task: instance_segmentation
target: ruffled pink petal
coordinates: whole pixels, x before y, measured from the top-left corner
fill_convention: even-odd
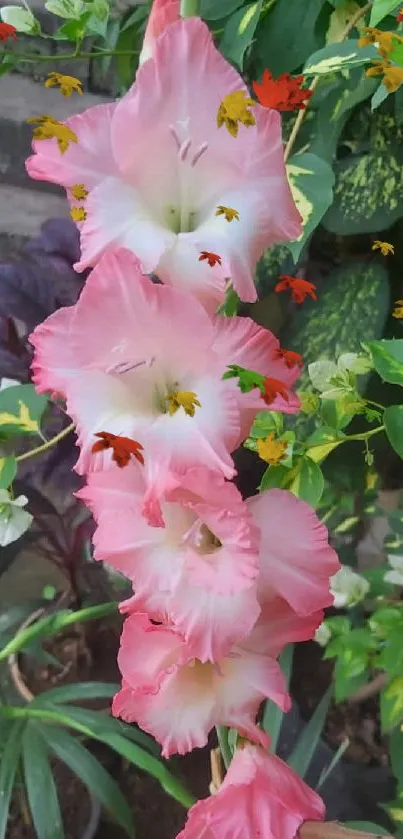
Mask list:
[[[27,173],[33,178],[59,184],[67,188],[80,182],[90,191],[106,177],[118,174],[118,168],[112,156],[111,139],[111,121],[116,108],[116,103],[98,105],[67,119],[64,123],[77,135],[78,143],[71,143],[65,153],[61,154],[55,139],[49,140],[33,141],[34,153],[26,162]]]
[[[197,803],[190,809],[184,829],[176,839],[195,839],[199,837],[206,839],[255,839],[260,836],[266,839],[294,839],[300,826],[307,820],[322,820],[325,816],[325,805],[321,798],[281,759],[256,746],[247,744],[242,748],[237,750],[222,784],[217,794]]]
[[[76,372],[76,363],[74,355],[69,339],[71,323],[74,313],[74,306],[59,309],[51,315],[41,324],[36,327],[29,337],[29,341],[34,348],[34,357],[31,368],[32,372],[32,379],[38,393],[47,393],[64,397],[68,381]]]
[[[330,578],[340,567],[336,552],[329,546],[327,530],[319,521],[315,512],[308,504],[286,491],[277,489],[273,489],[247,500],[255,521],[261,531],[259,590],[259,600],[263,606],[266,599],[271,600],[276,593],[286,600],[299,616],[309,615],[331,605],[333,601],[329,585]]]
[[[316,630],[323,619],[323,610],[304,616],[298,615],[282,597],[274,597],[265,602],[259,618],[248,638],[242,642],[243,647],[258,653],[265,653],[277,657],[288,644],[296,642],[306,641],[313,638]]]

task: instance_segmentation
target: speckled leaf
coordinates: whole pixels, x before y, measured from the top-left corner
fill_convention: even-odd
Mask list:
[[[331,204],[333,197],[334,174],[330,165],[310,152],[291,156],[287,168],[288,177],[295,202],[303,220],[303,232],[297,240],[287,245],[296,263],[303,247],[308,239],[320,222],[325,213]]]
[[[289,491],[309,504],[314,508],[318,505],[324,489],[324,479],[321,468],[308,456],[301,459],[298,465],[298,469],[292,481],[288,486]]]
[[[306,62],[303,71],[304,75],[326,75],[340,70],[349,69],[370,63],[378,54],[375,48],[372,46],[360,48],[356,39],[351,39],[340,43],[331,43],[312,54]]]
[[[389,383],[396,384],[403,386],[403,339],[397,339],[393,340],[384,340],[369,343],[372,359],[376,370],[383,380]]]
[[[294,266],[294,261],[286,245],[277,245],[267,249],[257,264],[255,274],[255,284],[260,298],[268,294],[273,291],[280,274],[291,274]]]
[[[363,155],[353,155],[336,163],[335,168],[336,181],[334,189],[334,202],[324,218],[323,223],[326,229],[338,235],[353,235],[378,232],[388,228],[403,215],[403,148],[398,145],[393,144],[383,150],[375,150]]]

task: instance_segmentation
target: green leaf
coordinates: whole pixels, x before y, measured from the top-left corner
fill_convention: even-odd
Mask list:
[[[315,508],[318,504],[322,495],[324,487],[324,478],[320,467],[309,457],[305,457],[300,459],[298,471],[288,487],[291,492]]]
[[[287,762],[302,778],[304,778],[321,736],[325,721],[332,697],[333,687],[332,684],[323,696],[311,717],[302,732]]]
[[[394,12],[398,8],[399,4],[396,0],[374,0],[371,11],[370,22],[370,27],[377,27],[378,23],[382,21],[387,15]]]
[[[267,700],[264,707],[262,722],[263,729],[270,736],[270,751],[276,754],[276,750],[282,724],[284,713],[273,701]],[[279,658],[279,662],[285,678],[286,687],[288,688],[290,683],[292,668],[294,648],[294,644],[289,644],[284,649]]]
[[[380,836],[388,836],[392,835],[386,831],[384,826],[380,826],[374,823],[366,821],[349,821],[342,823],[350,829],[369,833]]]
[[[59,759],[63,761],[110,813],[116,821],[126,832],[131,837],[134,833],[134,827],[130,808],[118,785],[88,749],[81,744],[78,739],[62,729],[55,726],[43,725],[41,729],[41,733],[48,746]]]
[[[263,492],[266,490],[274,488],[287,488],[293,476],[290,476],[290,470],[286,467],[281,465],[273,466],[268,467],[263,476],[259,488],[259,492]]]
[[[310,459],[319,464],[323,460],[338,446],[344,441],[336,437],[334,429],[327,427],[322,427],[313,432],[306,441],[307,453]]]
[[[231,14],[237,10],[242,4],[244,0],[218,0],[201,0],[200,14],[202,18],[209,21],[212,20],[218,20]]]
[[[28,721],[23,737],[23,759],[24,777],[28,801],[36,833],[39,839],[63,839],[64,834],[59,804],[56,787],[48,757],[48,751],[39,732],[39,726],[32,721]]]
[[[360,48],[356,39],[346,40],[341,43],[331,43],[311,55],[304,65],[303,74],[308,76],[333,74],[334,72],[368,64],[378,56],[376,48],[371,46]]]
[[[93,682],[84,682],[73,684],[69,684],[53,688],[43,692],[31,702],[31,707],[35,707],[41,705],[45,702],[50,702],[53,704],[64,702],[71,702],[100,698],[111,698],[120,689],[118,684],[98,682]]]
[[[373,95],[371,99],[371,111],[375,111],[386,99],[389,95],[389,92],[382,82],[381,82]]]
[[[37,434],[40,427],[40,421],[48,401],[46,396],[41,396],[37,394],[32,384],[25,384],[6,388],[0,392],[0,433],[7,435],[17,435],[31,433]]]
[[[16,475],[17,471],[17,463],[16,458],[12,456],[0,458],[0,489],[7,489],[12,483]]]
[[[0,765],[0,839],[5,839],[8,821],[9,809],[10,803],[20,757],[22,744],[22,734],[26,723],[19,721],[7,724],[7,739],[2,749]]]
[[[395,776],[401,789],[403,786],[403,733],[401,729],[397,728],[390,734],[389,741],[389,748],[390,760],[394,776]]]
[[[235,12],[226,24],[223,36],[220,43],[220,49],[226,58],[237,66],[242,70],[245,53],[252,41],[259,18],[263,0],[255,0],[255,2],[249,4]]]
[[[377,79],[365,77],[362,72],[361,67],[344,70],[339,83],[334,89],[330,90],[317,109],[312,128],[312,139],[310,147],[310,151],[328,162],[332,163],[336,153],[339,138],[352,109],[373,94],[378,84]]]
[[[384,414],[384,422],[388,439],[392,446],[399,456],[403,459],[403,405],[396,405],[386,408]]]
[[[382,691],[380,695],[380,705],[381,727],[382,732],[389,732],[402,722],[403,716],[403,688],[402,683],[392,684],[398,680],[394,679],[391,683],[393,686],[391,695],[388,691],[389,685],[387,689]]]
[[[368,343],[371,353],[373,362],[376,370],[384,381],[394,384],[403,385],[403,339],[396,339],[392,340],[383,340]]]
[[[291,156],[287,166],[287,172],[294,200],[303,220],[303,231],[297,240],[287,245],[292,255],[296,263],[307,240],[316,228],[331,204],[333,199],[334,174],[330,165],[313,154],[308,152]]]
[[[268,68],[276,77],[283,72],[292,72],[301,66],[312,52],[320,47],[321,39],[315,26],[323,5],[323,0],[276,0],[265,15],[257,31],[257,38],[254,56],[257,62],[258,75],[262,75],[263,69]]]
[[[403,151],[400,143],[392,142],[386,147],[375,149],[365,154],[353,154],[337,161],[334,168],[336,179],[334,191],[334,201],[324,218],[323,223],[326,229],[337,235],[354,235],[366,233],[378,233],[388,228],[403,215]]]
[[[266,438],[272,431],[277,435],[281,434],[283,429],[283,416],[281,413],[273,411],[263,410],[258,413],[255,418],[250,431],[250,437],[256,439]]]
[[[80,42],[84,37],[86,33],[88,23],[91,17],[91,13],[87,11],[74,20],[69,20],[65,23],[52,35],[55,40],[65,40],[73,42]]]
[[[226,297],[224,303],[220,307],[216,313],[223,316],[231,317],[235,316],[237,313],[241,302],[239,297],[235,290],[230,286],[226,293]]]

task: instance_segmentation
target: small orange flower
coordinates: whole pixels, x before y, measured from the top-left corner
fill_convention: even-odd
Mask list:
[[[288,445],[287,441],[275,439],[274,432],[270,433],[266,439],[257,439],[257,449],[259,457],[270,465],[277,465],[285,456]]]
[[[213,267],[217,264],[222,265],[222,260],[220,256],[212,252],[202,251],[199,256],[199,261],[207,260],[209,267]]]
[[[280,275],[280,282],[276,284],[274,291],[278,293],[283,291],[290,290],[292,298],[295,303],[299,304],[303,303],[307,296],[311,297],[313,300],[317,300],[315,285],[305,280],[292,277],[288,275]]]
[[[393,318],[399,319],[403,318],[403,300],[396,300],[394,306],[395,304],[395,308],[392,314]]]
[[[0,22],[0,41],[5,42],[10,38],[17,40],[16,29],[13,25],[4,22]]]
[[[280,380],[269,377],[265,377],[263,384],[265,392],[261,394],[264,401],[268,406],[275,400],[278,395],[288,402],[289,398],[286,385]]]
[[[274,359],[279,360],[284,360],[286,366],[290,369],[296,366],[303,367],[303,360],[302,355],[294,351],[285,350],[279,347],[274,353]]]
[[[292,77],[289,73],[285,73],[274,79],[270,71],[266,69],[263,71],[262,83],[253,82],[253,89],[261,105],[266,108],[271,108],[281,111],[291,111],[305,109],[307,100],[312,96],[313,91],[300,87],[304,79],[303,75]]]
[[[144,458],[142,454],[143,446],[136,441],[126,437],[118,436],[108,432],[99,432],[94,435],[101,439],[92,445],[92,452],[95,453],[106,450],[110,448],[113,449],[112,460],[116,462],[119,467],[122,468],[128,465],[132,455],[144,466]]]

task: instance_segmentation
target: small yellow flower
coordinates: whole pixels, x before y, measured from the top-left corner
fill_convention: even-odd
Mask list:
[[[240,123],[248,127],[252,126],[256,124],[255,118],[249,109],[257,103],[246,95],[245,91],[236,91],[224,97],[219,107],[217,115],[217,125],[219,128],[224,124],[232,137],[237,137],[238,131],[238,124]]]
[[[395,304],[395,308],[392,314],[394,318],[400,319],[403,318],[403,300],[396,300],[394,306]]]
[[[48,88],[60,86],[60,93],[66,97],[70,97],[74,91],[81,95],[83,94],[82,86],[82,82],[78,79],[72,76],[62,74],[55,72],[50,72],[46,81],[45,82],[45,87]]]
[[[87,214],[85,208],[73,206],[70,211],[70,215],[74,222],[82,222],[86,220]]]
[[[196,406],[201,407],[201,404],[196,393],[188,391],[174,391],[165,398],[168,404],[168,414],[173,415],[182,407],[187,415],[194,418]]]
[[[394,32],[380,30],[376,28],[367,27],[363,30],[366,34],[358,40],[358,47],[364,47],[371,44],[375,45],[381,57],[386,58],[393,48],[393,39],[400,41],[403,39]]]
[[[372,245],[372,250],[374,251],[379,249],[382,255],[386,257],[390,253],[394,256],[394,246],[390,243],[378,240],[375,240]]]
[[[373,61],[373,66],[366,70],[366,76],[370,77],[384,74],[382,81],[389,93],[394,93],[399,88],[403,81],[403,68],[395,66],[384,60]]]
[[[223,215],[228,223],[235,219],[239,221],[240,217],[239,212],[235,209],[222,205],[218,205],[215,216],[219,216]]]
[[[26,122],[30,124],[38,124],[34,130],[33,135],[36,140],[56,139],[61,153],[64,154],[71,143],[77,143],[78,139],[75,133],[67,126],[48,115],[39,115],[41,116],[31,117]]]
[[[85,200],[89,194],[87,189],[85,188],[84,184],[74,184],[71,188],[71,192],[74,199],[79,200]]]
[[[273,432],[268,435],[266,439],[257,439],[257,450],[261,459],[265,461],[270,465],[276,465],[284,458],[288,445],[287,441],[276,440]]]

